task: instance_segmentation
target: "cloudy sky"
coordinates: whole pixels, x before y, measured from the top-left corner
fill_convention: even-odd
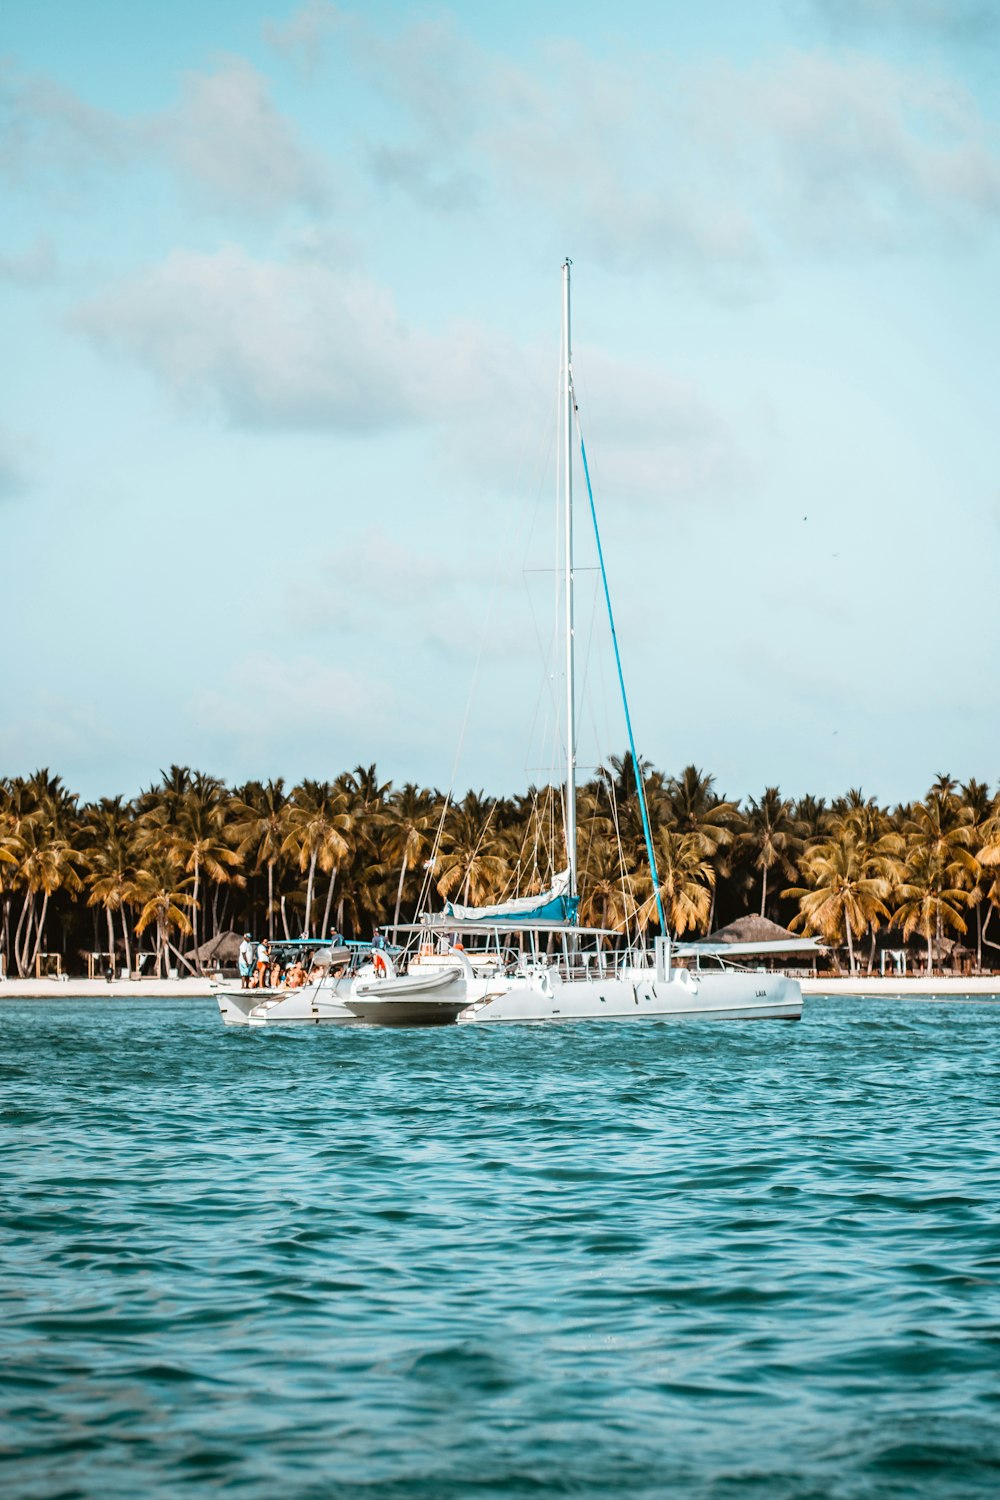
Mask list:
[[[324,776],[372,759],[391,777],[516,792],[556,761],[553,552],[560,262],[573,257],[575,373],[641,751],[669,771],[694,760],[731,793],[835,793],[857,783],[887,801],[918,795],[937,772],[1000,778],[1000,549],[998,232],[1000,228],[1000,0],[737,0],[427,6],[260,0],[6,0],[0,20],[0,391],[0,524],[4,563],[0,771],[14,775],[48,764],[86,795],[135,790],[177,761],[230,778]],[[582,509],[579,624],[584,766],[624,746],[624,733]]]

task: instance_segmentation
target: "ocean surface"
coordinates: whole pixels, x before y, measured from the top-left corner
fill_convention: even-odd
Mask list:
[[[942,1497],[1000,1494],[1000,1005],[808,999],[802,1023],[611,1023],[394,1031],[358,1028],[224,1029],[211,1001],[0,1002],[0,1492],[9,1500],[50,1497],[417,1497]]]

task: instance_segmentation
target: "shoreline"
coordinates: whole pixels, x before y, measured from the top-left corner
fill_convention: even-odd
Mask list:
[[[211,977],[179,979],[106,980],[102,979],[9,979],[0,981],[0,999],[86,998],[91,999],[110,998],[212,998]]]
[[[987,976],[959,976],[891,978],[860,976],[844,976],[825,978],[803,978],[800,982],[804,998],[963,999],[1000,999],[1000,974]],[[11,979],[0,981],[0,1002],[6,999],[213,999],[212,978],[107,980],[101,979]]]
[[[805,978],[800,981],[803,996],[917,999],[922,998],[1000,998],[1000,974],[980,976],[888,977],[859,975],[822,978]]]

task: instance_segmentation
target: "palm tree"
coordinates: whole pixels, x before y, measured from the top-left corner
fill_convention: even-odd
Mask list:
[[[637,866],[645,862],[645,840],[635,767],[630,751],[620,756],[608,756],[607,764],[597,767],[597,780],[606,788],[614,820],[623,846]],[[664,787],[662,775],[654,771],[650,762],[640,756],[639,767],[646,796],[647,808],[653,821],[660,821],[658,814]]]
[[[274,869],[281,855],[287,832],[287,821],[291,800],[285,792],[283,778],[265,783],[248,782],[231,806],[232,833],[238,844],[238,853],[240,860],[253,853],[256,871],[267,868],[267,921],[269,939],[274,939]]]
[[[75,892],[83,887],[76,866],[82,862],[82,856],[67,839],[53,833],[53,824],[47,820],[33,822],[29,826],[20,865],[20,873],[27,890],[26,907],[30,898],[30,913],[21,950],[17,957],[18,971],[22,976],[30,971],[41,949],[50,899],[60,888]],[[42,896],[40,911],[35,912],[35,899],[40,892]],[[34,942],[32,947],[32,919],[34,919]]]
[[[304,936],[311,935],[313,898],[317,865],[324,873],[330,873],[347,857],[348,849],[345,835],[351,830],[352,820],[348,807],[348,796],[344,789],[326,782],[319,782],[306,779],[294,790],[286,821],[287,830],[281,853],[297,858],[300,870],[308,870],[304,920]],[[326,922],[331,898],[328,897]]]
[[[503,799],[489,800],[479,794],[479,809],[468,803],[467,809],[473,821],[479,816],[483,825],[499,831],[496,853],[506,861],[508,872],[506,883],[514,895],[541,889],[549,882],[552,873],[562,868],[566,859],[564,823],[564,789],[553,785],[538,787],[531,785],[525,794],[509,802]],[[584,787],[578,792],[578,827],[583,840],[598,813],[590,787]]]
[[[739,844],[753,855],[753,866],[762,872],[762,886],[760,915],[765,916],[769,872],[777,866],[788,880],[794,879],[797,873],[795,861],[804,844],[805,826],[796,816],[793,803],[782,798],[777,787],[768,787],[759,801],[751,798],[748,811],[745,817],[745,830],[738,835]]]
[[[713,776],[690,764],[679,776],[668,779],[657,815],[678,833],[692,835],[697,838],[706,857],[712,861],[715,877],[712,882],[708,929],[713,926],[718,879],[731,874],[731,861],[729,855],[738,831],[742,826],[742,818],[737,804],[716,794]]]
[[[198,947],[201,882],[203,874],[218,885],[241,877],[233,873],[241,858],[230,844],[226,828],[227,801],[224,785],[219,779],[183,768],[172,767],[161,797],[142,814],[139,850],[154,849],[168,857],[182,871],[192,877],[190,934],[192,948]]]
[[[935,923],[934,935],[940,948],[944,927],[964,933],[967,929],[959,909],[968,906],[969,898],[962,892],[974,890],[981,870],[971,847],[976,841],[973,812],[957,794],[957,784],[949,775],[939,775],[924,800],[913,805],[902,829],[906,842],[906,886],[910,893],[902,896],[907,913],[912,914],[918,903],[921,914],[904,927],[904,936],[923,922],[928,911],[933,911]],[[933,960],[928,937],[928,973]]]
[[[666,783],[662,806],[666,819],[677,833],[696,835],[707,855],[711,855],[721,846],[728,845],[732,840],[732,823],[738,812],[737,804],[714,794],[715,777],[690,764],[676,777],[671,777]]]
[[[62,888],[74,894],[82,887],[77,868],[83,859],[75,844],[78,834],[76,811],[77,796],[67,791],[60,777],[52,776],[45,767],[26,780],[17,778],[9,784],[7,803],[8,840],[14,841],[19,851],[17,878],[25,893],[13,943],[15,964],[22,977],[34,963],[41,949],[50,900]],[[42,897],[39,910],[38,895]]]
[[[636,920],[640,905],[632,891],[630,879],[623,870],[616,841],[611,830],[604,836],[592,836],[589,840],[581,870],[579,919],[585,925],[599,927],[622,933]]]
[[[167,856],[154,853],[151,860],[136,872],[134,888],[135,899],[140,908],[135,931],[140,935],[155,922],[157,935],[157,976],[161,978],[163,965],[168,963],[168,952],[172,952],[183,961],[183,954],[169,942],[169,933],[174,929],[185,935],[191,934],[192,928],[188,914],[194,899],[186,888],[191,882],[191,876],[178,879],[177,864]]]
[[[794,802],[794,817],[802,826],[802,836],[807,843],[821,839],[828,830],[830,815],[825,799],[806,794]]]
[[[949,870],[954,877],[955,865],[946,865],[935,851],[927,845],[915,844],[908,852],[905,882],[900,889],[900,902],[889,924],[902,928],[904,939],[917,929],[927,941],[927,974],[931,975],[933,964],[932,940],[936,935],[940,948],[940,938],[945,927],[963,934],[968,929],[961,911],[968,901],[966,892],[949,881]]]
[[[439,817],[439,800],[428,789],[421,790],[413,783],[407,783],[390,795],[381,838],[382,863],[393,866],[400,865],[392,925],[398,926],[404,886],[408,872],[416,868],[429,852]]]
[[[790,924],[792,930],[802,927],[835,945],[846,939],[850,972],[854,975],[856,968],[853,938],[861,936],[880,917],[889,917],[885,899],[889,891],[889,879],[880,870],[880,856],[874,852],[855,819],[846,814],[838,816],[826,840],[809,848],[801,863],[808,887],[787,889],[785,895],[799,900],[799,911]]]
[[[697,833],[677,833],[669,829],[661,829],[654,839],[659,881],[658,890],[654,890],[651,875],[640,876],[636,883],[650,891],[638,914],[640,926],[643,930],[658,913],[657,894],[662,902],[670,934],[681,936],[689,929],[693,932],[706,930],[711,906],[711,896],[715,881],[715,870]]]
[[[981,857],[991,843],[991,831],[997,808],[997,800],[992,797],[986,783],[970,778],[960,789],[963,804],[970,814],[971,849],[976,860],[975,877],[969,872],[969,904],[974,908],[976,916],[976,936],[977,972],[982,973],[983,920],[982,907],[994,883],[987,875]]]
[[[18,830],[19,820],[14,808],[13,784],[4,778],[0,783],[0,896],[3,906],[3,931],[2,940],[3,962],[0,966],[0,972],[9,973],[11,951],[10,938],[10,907],[13,894],[19,884],[19,861],[23,851],[23,843]]]
[[[446,821],[437,867],[438,871],[437,887],[442,899],[449,900],[461,891],[461,904],[482,904],[500,895],[505,887],[509,868],[502,854],[500,837],[493,823],[492,814],[497,803],[489,804],[483,794],[470,791],[461,803],[450,808]]]
[[[110,958],[113,966],[116,945],[113,914],[120,911],[127,968],[131,973],[132,965],[127,907],[136,895],[135,874],[132,852],[133,822],[123,804],[121,796],[102,799],[98,805],[88,809],[83,834],[90,841],[86,853],[86,867],[85,884],[90,888],[87,906],[102,906],[106,914]]]

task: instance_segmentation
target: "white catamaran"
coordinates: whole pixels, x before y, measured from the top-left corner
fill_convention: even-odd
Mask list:
[[[661,932],[650,953],[643,945],[616,952],[608,946],[619,934],[578,925],[576,802],[577,739],[574,646],[573,451],[574,400],[570,326],[570,261],[564,262],[560,406],[564,556],[566,716],[565,837],[568,865],[542,894],[479,908],[447,903],[443,913],[424,916],[419,922],[393,929],[396,946],[383,950],[358,944],[336,953],[320,979],[295,991],[259,994],[221,985],[216,994],[226,1024],[365,1022],[385,1025],[551,1021],[641,1018],[678,1019],[799,1019],[803,1002],[798,981],[781,974],[745,969],[726,960],[727,945],[704,943],[675,949],[668,935],[662,901],[656,897]],[[622,679],[623,702],[654,890],[659,887],[644,791]],[[580,446],[616,659],[621,669],[583,440]],[[759,944],[754,953],[817,952],[812,940]],[[675,964],[680,955],[694,967]]]

